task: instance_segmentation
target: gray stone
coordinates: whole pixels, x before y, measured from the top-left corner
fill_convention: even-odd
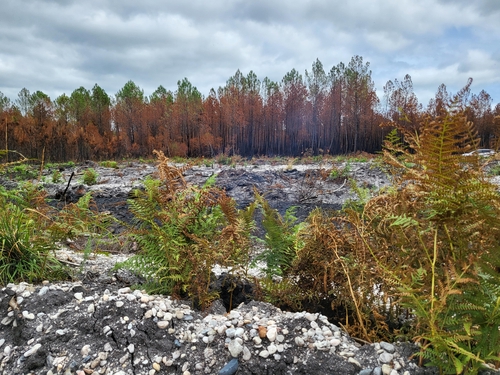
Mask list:
[[[395,352],[395,348],[394,345],[386,342],[381,341],[383,342],[380,342],[380,347],[384,350],[389,353],[393,353]]]

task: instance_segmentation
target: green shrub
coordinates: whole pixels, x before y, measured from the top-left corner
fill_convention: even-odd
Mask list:
[[[136,190],[129,204],[138,224],[138,228],[131,233],[132,237],[140,246],[140,253],[118,266],[130,268],[142,274],[148,280],[144,287],[150,292],[171,294],[177,297],[190,296],[200,306],[205,307],[217,297],[217,292],[210,290],[212,268],[216,264],[235,270],[243,268],[243,261],[248,263],[250,247],[251,210],[238,211],[234,201],[221,190],[213,186],[215,175],[202,187],[187,185],[183,178],[182,173],[185,168],[177,168],[169,164],[163,153],[158,152],[160,180],[146,180],[145,190]]]
[[[333,166],[330,171],[329,178],[333,180],[342,179],[348,178],[351,171],[351,165],[349,161],[347,161],[343,167],[339,167]]]
[[[89,185],[95,185],[97,182],[99,176],[97,172],[94,168],[87,168],[83,173],[83,175],[82,180],[84,184]]]
[[[232,158],[229,156],[225,154],[219,154],[215,159],[215,160],[218,164],[225,165],[231,165],[232,163]]]
[[[103,161],[99,163],[102,167],[109,168],[118,169],[118,163],[115,161]]]
[[[500,174],[500,165],[494,165],[489,169],[488,174],[491,176],[499,176]]]
[[[62,173],[58,170],[54,170],[52,174],[52,179],[51,177],[52,183],[57,183],[62,182],[63,178]]]
[[[17,180],[30,180],[35,179],[38,177],[38,173],[37,169],[30,165],[25,163],[21,163],[23,164],[19,164],[8,167],[7,170],[8,173],[14,175]]]
[[[59,279],[67,277],[63,266],[57,259],[53,257],[52,252],[55,248],[54,241],[39,220],[40,213],[28,208],[23,208],[7,200],[5,196],[0,196],[0,283],[18,282],[22,281],[33,282],[48,279]]]

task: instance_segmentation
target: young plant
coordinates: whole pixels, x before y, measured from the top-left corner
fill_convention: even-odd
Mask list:
[[[109,168],[118,169],[118,163],[115,161],[103,161],[99,163],[102,167]]]
[[[51,177],[52,183],[56,184],[57,183],[62,182],[63,178],[62,173],[58,170],[54,170],[52,174],[52,179]]]
[[[30,184],[26,184],[26,189],[22,195],[19,191],[0,191],[0,284],[23,281],[32,282],[48,279],[57,279],[66,278],[67,274],[62,265],[51,253],[55,248],[55,242],[47,228],[47,223],[50,222],[45,215],[48,209],[45,203],[43,192]]]
[[[348,178],[351,171],[351,166],[349,161],[347,161],[345,165],[343,167],[339,167],[333,166],[330,171],[329,176],[330,179],[335,180],[344,180]]]
[[[87,185],[94,185],[97,183],[99,175],[95,169],[93,168],[88,168],[83,172],[83,176],[82,179],[83,183]]]
[[[297,207],[290,207],[286,212],[283,218],[278,211],[270,207],[269,203],[254,189],[255,200],[259,205],[263,214],[262,224],[265,231],[265,236],[263,241],[266,246],[265,250],[255,259],[258,261],[264,261],[266,264],[265,272],[268,277],[277,276],[282,276],[287,274],[296,256],[296,235],[300,225],[296,224],[297,219],[294,215]]]
[[[246,228],[250,225],[247,216],[239,217],[233,201],[221,190],[213,186],[215,176],[208,180],[202,188],[186,184],[182,174],[187,167],[179,168],[172,166],[162,152],[156,152],[159,160],[158,168],[160,183],[150,180],[145,186],[145,191],[136,190],[134,199],[129,200],[130,207],[136,218],[138,226],[132,233],[132,237],[139,245],[142,251],[121,265],[138,271],[147,279],[146,289],[152,292],[172,294],[177,297],[191,296],[199,306],[205,307],[217,297],[217,293],[211,290],[212,269],[215,264],[232,267],[245,258],[244,252],[248,250]]]

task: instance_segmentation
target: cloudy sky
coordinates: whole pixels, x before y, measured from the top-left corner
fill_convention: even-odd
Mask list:
[[[475,79],[471,90],[477,94],[483,89],[491,95],[494,103],[500,103],[500,0],[193,0],[2,0],[0,8],[0,91],[14,101],[22,88],[43,91],[53,99],[64,93],[68,95],[80,85],[90,90],[96,83],[113,96],[129,80],[133,80],[148,96],[160,85],[175,92],[177,81],[186,77],[205,97],[213,87],[223,86],[238,68],[245,75],[253,69],[259,79],[268,78],[279,82],[292,68],[303,74],[317,58],[321,61],[326,71],[341,62],[347,64],[353,56],[360,55],[370,66],[378,95],[388,80],[402,80],[406,74],[410,74],[418,98],[425,106],[443,82],[452,94],[465,85],[469,77]]]

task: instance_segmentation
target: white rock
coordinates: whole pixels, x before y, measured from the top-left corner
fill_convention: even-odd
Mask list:
[[[277,334],[277,327],[275,326],[272,326],[268,327],[266,335],[269,340],[270,341],[272,342],[276,340]]]
[[[235,337],[242,337],[244,333],[244,329],[240,327],[238,327],[237,329],[236,327],[235,333]]]
[[[23,311],[22,314],[24,318],[29,320],[33,320],[35,319],[35,315],[32,313],[27,312],[29,311]]]
[[[264,358],[268,358],[270,354],[269,353],[267,350],[262,350],[259,354],[260,357]]]
[[[14,317],[10,316],[6,316],[8,317],[4,317],[1,322],[2,325],[8,325],[14,321]]]
[[[126,353],[126,354],[122,356],[119,360],[120,365],[121,364],[123,364],[128,360],[129,356],[129,353]]]
[[[321,351],[325,351],[329,349],[330,347],[330,345],[328,341],[318,341],[314,343],[314,345],[317,349]]]
[[[82,357],[83,356],[87,356],[89,354],[90,350],[90,345],[84,345],[81,350]]]
[[[349,357],[348,360],[348,362],[353,364],[360,368],[362,367],[360,363],[355,359],[353,357]]]
[[[171,313],[168,312],[164,314],[163,318],[164,320],[168,320],[168,321],[172,320],[173,316]]]
[[[382,373],[385,375],[390,375],[392,371],[392,367],[391,366],[387,364],[383,364],[382,367]]]
[[[305,342],[303,338],[299,336],[295,337],[295,341],[294,339],[296,345],[301,347],[305,345]]]
[[[39,343],[35,345],[30,349],[24,353],[24,357],[28,357],[34,354],[39,350],[42,345]]]
[[[307,313],[306,312],[305,317],[306,319],[310,321],[315,321],[317,318],[317,314]]]
[[[169,323],[169,321],[163,320],[162,321],[158,321],[157,324],[158,328],[162,329],[166,329],[168,327]]]
[[[234,358],[236,358],[240,355],[239,354],[243,352],[243,346],[240,339],[237,338],[237,339],[231,341],[228,346],[228,349],[231,354]]]
[[[340,345],[341,343],[341,341],[339,339],[335,338],[330,340],[330,345],[334,347],[336,347]]]
[[[135,348],[134,344],[129,344],[131,345],[128,345],[127,349],[129,352],[130,353],[134,353]]]
[[[277,348],[276,345],[272,344],[271,344],[267,347],[267,352],[268,350],[269,354],[273,354],[277,352]]]
[[[243,354],[242,359],[246,361],[247,361],[251,359],[251,353],[247,346],[244,346],[243,349]]]

